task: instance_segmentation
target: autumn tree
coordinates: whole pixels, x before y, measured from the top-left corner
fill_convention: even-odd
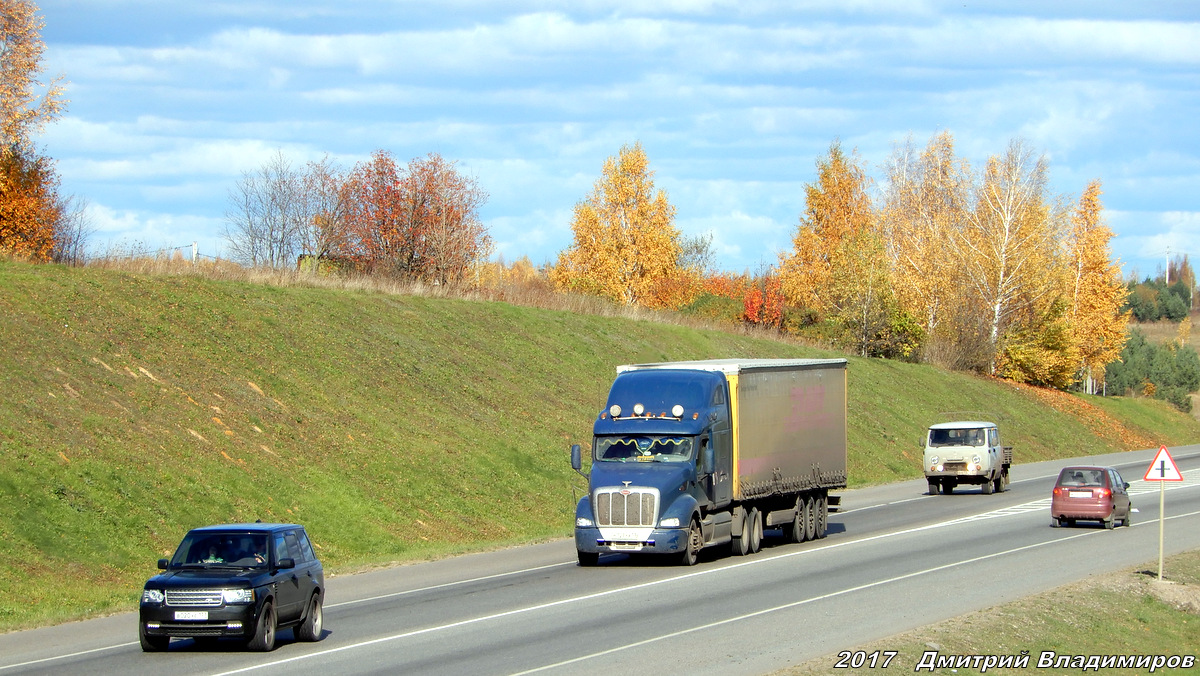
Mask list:
[[[256,171],[244,173],[230,193],[230,205],[226,212],[226,226],[224,235],[231,258],[246,265],[280,268],[294,266],[303,228],[311,217],[306,208],[303,174],[278,150],[265,164]]]
[[[1060,279],[1055,276],[1061,272],[1056,257],[1061,229],[1059,215],[1046,200],[1046,160],[1035,156],[1022,141],[1014,140],[1003,155],[990,157],[980,183],[972,192],[971,203],[963,208],[964,226],[950,241],[970,288],[979,300],[993,356],[990,369],[995,370],[995,355],[1000,346],[1000,339],[1014,313],[1038,306],[1047,311]]]
[[[302,178],[303,219],[298,226],[298,248],[302,254],[318,258],[343,256],[348,252],[349,238],[346,221],[348,207],[343,189],[346,173],[326,155],[321,160],[308,163]]]
[[[37,6],[25,0],[0,0],[0,251],[36,260],[49,260],[55,249],[54,234],[64,211],[59,195],[59,182],[51,160],[38,154],[33,140],[46,124],[57,118],[66,106],[60,77],[44,85],[39,78],[43,70],[42,60],[44,46],[39,34],[45,23],[37,14]]]
[[[369,160],[354,166],[344,185],[347,229],[351,251],[374,272],[410,279],[442,283],[462,281],[469,270],[490,253],[491,240],[477,212],[487,198],[474,179],[459,174],[454,165],[435,154],[413,160],[408,166],[399,166],[387,151],[376,151]]]
[[[887,181],[879,216],[881,231],[893,272],[894,289],[900,309],[920,323],[925,342],[924,353],[928,360],[952,367],[961,366],[957,355],[965,344],[960,338],[967,328],[961,325],[956,299],[964,284],[959,258],[953,254],[952,239],[963,225],[964,216],[961,210],[970,181],[970,166],[955,156],[954,140],[950,132],[942,132],[931,138],[925,148],[918,152],[910,139],[896,148],[886,167]]]
[[[1126,339],[1126,329],[1130,313],[1122,310],[1128,291],[1121,279],[1120,266],[1111,258],[1109,246],[1113,233],[1102,220],[1101,188],[1099,181],[1091,181],[1084,191],[1071,218],[1071,232],[1065,243],[1072,281],[1070,322],[1079,358],[1077,369],[1088,393],[1095,393],[1095,377],[1104,373],[1105,366],[1118,358]]]
[[[621,147],[617,156],[605,159],[602,174],[585,200],[576,204],[571,224],[574,237],[572,246],[560,253],[551,277],[557,288],[606,297],[621,304],[654,307],[670,306],[675,299],[664,299],[662,291],[665,282],[680,275],[681,237],[674,224],[675,210],[664,191],[655,189],[647,157],[640,143]]]

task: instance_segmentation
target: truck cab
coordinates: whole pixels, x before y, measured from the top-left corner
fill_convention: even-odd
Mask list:
[[[1012,447],[1002,447],[998,428],[994,423],[981,421],[957,421],[936,424],[929,427],[924,443],[923,466],[930,495],[951,494],[957,485],[980,485],[984,494],[1003,491],[1009,482],[1009,473],[1012,461]]]

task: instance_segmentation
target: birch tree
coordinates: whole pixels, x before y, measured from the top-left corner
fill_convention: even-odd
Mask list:
[[[980,184],[975,190],[969,208],[963,208],[964,226],[951,240],[967,281],[981,302],[993,355],[999,347],[1001,336],[1014,312],[1046,300],[1046,296],[1054,291],[1054,278],[1046,273],[1056,264],[1055,255],[1058,242],[1052,207],[1046,203],[1046,160],[1035,156],[1022,141],[1013,140],[1004,154],[990,158]],[[990,369],[995,370],[994,355]]]

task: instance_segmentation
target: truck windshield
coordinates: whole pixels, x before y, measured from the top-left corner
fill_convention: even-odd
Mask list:
[[[597,437],[595,448],[595,459],[601,462],[684,462],[691,459],[693,438],[684,436],[642,436],[631,436]]]
[[[934,447],[959,446],[983,446],[985,437],[983,429],[931,429],[929,433],[929,446]]]

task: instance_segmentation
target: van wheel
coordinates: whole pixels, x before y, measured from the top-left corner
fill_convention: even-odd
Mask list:
[[[952,494],[955,487],[955,484],[951,482],[943,482],[941,485],[941,490],[943,495],[948,495]]]
[[[928,481],[928,495],[938,495],[939,491],[939,484],[935,481]]]
[[[270,652],[275,648],[277,621],[273,605],[270,601],[266,601],[262,609],[254,635],[246,646],[252,650],[262,652]]]
[[[690,566],[695,565],[698,560],[699,552],[703,545],[703,535],[699,523],[693,519],[689,528],[687,544],[684,550],[680,555],[680,563],[685,566]]]

